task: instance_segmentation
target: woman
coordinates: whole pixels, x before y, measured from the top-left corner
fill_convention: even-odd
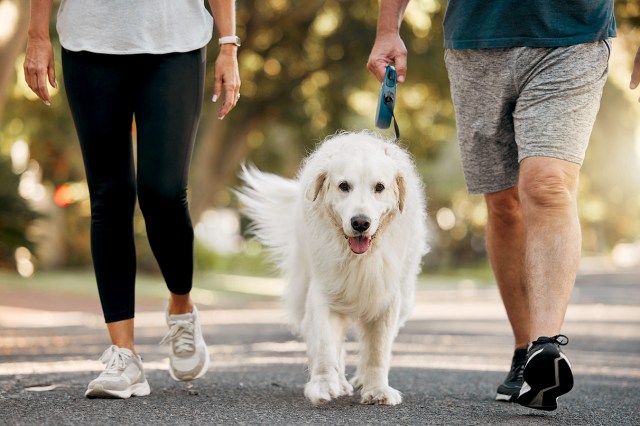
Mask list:
[[[87,387],[86,397],[122,397],[149,395],[150,389],[134,345],[134,294],[136,266],[133,227],[134,206],[137,198],[145,220],[149,241],[170,292],[166,315],[169,330],[163,341],[171,344],[170,373],[175,380],[191,380],[202,376],[208,368],[209,356],[201,333],[197,310],[190,298],[193,269],[193,230],[187,205],[187,177],[203,96],[206,47],[212,35],[213,21],[201,0],[142,0],[138,1],[62,0],[57,17],[57,27],[62,47],[62,63],[67,96],[82,150],[91,201],[91,244],[93,261],[103,313],[112,344],[100,358],[108,367]],[[238,101],[240,83],[237,60],[238,39],[235,35],[235,0],[209,0],[219,35],[220,52],[215,66],[214,102],[224,93],[224,102],[217,117],[223,119]],[[28,44],[24,66],[26,82],[47,106],[51,104],[46,81],[56,88],[53,52],[48,32],[53,0],[32,0]],[[137,163],[134,167],[131,132],[134,116],[137,130]]]

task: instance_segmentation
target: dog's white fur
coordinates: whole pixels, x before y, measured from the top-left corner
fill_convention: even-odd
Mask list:
[[[392,342],[413,309],[416,279],[423,255],[427,252],[425,216],[426,208],[423,187],[410,156],[396,144],[369,132],[338,134],[327,139],[305,160],[295,181],[259,171],[254,167],[244,167],[241,176],[244,184],[238,193],[244,212],[253,222],[253,232],[275,258],[289,283],[284,299],[292,327],[303,336],[307,344],[310,378],[305,387],[305,396],[315,405],[343,395],[351,395],[354,387],[361,389],[361,403],[394,405],[402,402],[401,393],[388,385]],[[344,343],[348,327],[353,321],[358,326],[361,343],[360,358],[355,376],[350,383],[345,379]],[[363,232],[357,232],[352,225],[353,217],[367,217],[371,225]],[[356,254],[350,246],[356,235],[364,235],[365,244],[356,247],[358,252],[367,247],[368,238],[374,236],[364,253]]]

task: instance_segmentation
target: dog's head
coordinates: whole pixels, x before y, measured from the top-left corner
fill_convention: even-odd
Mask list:
[[[355,134],[343,134],[324,142],[314,157],[316,172],[307,192],[309,200],[323,207],[341,235],[345,238],[352,253],[362,254],[368,251],[373,240],[395,216],[404,210],[406,187],[401,163],[395,154],[398,147],[366,133]]]

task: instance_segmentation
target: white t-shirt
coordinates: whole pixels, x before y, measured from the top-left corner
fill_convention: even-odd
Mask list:
[[[213,19],[205,7],[203,0],[62,0],[58,11],[57,26],[61,45],[67,50],[76,51],[86,51],[109,54],[130,54],[147,53],[158,54],[191,51],[205,46],[212,38]]]

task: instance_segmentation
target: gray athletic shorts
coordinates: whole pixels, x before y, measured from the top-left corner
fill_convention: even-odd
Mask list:
[[[553,157],[581,165],[600,103],[603,87],[606,80],[611,42],[607,40],[564,47],[548,48],[535,48],[521,47],[501,49],[446,49],[445,58],[456,115],[458,139],[466,182],[470,193],[488,193],[501,191],[517,184],[520,161],[531,156]]]

